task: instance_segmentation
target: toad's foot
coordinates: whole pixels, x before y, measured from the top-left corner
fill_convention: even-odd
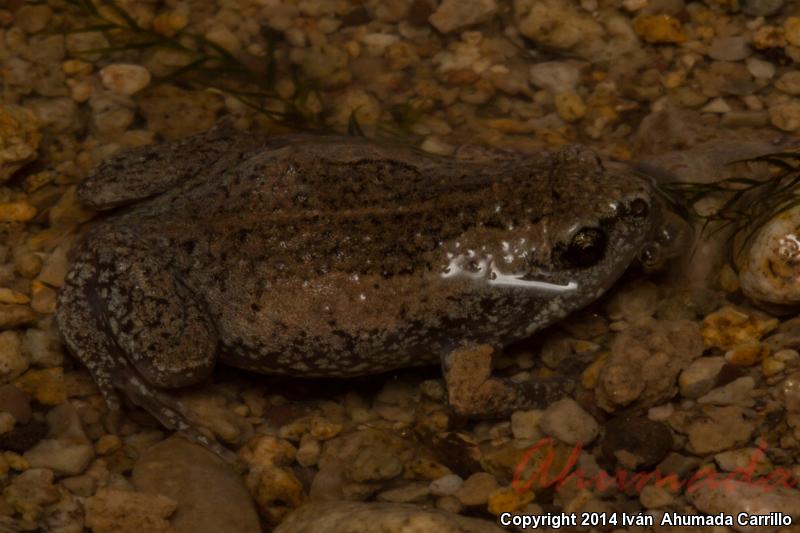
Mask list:
[[[452,409],[458,414],[464,416],[487,417],[508,415],[516,410],[543,407],[567,395],[566,381],[533,381],[518,383],[507,379],[491,377],[493,348],[487,345],[461,347],[452,351],[443,358],[443,369],[448,392],[448,401]]]

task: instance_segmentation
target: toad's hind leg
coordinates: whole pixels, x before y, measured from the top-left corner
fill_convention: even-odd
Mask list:
[[[116,241],[113,246],[100,247],[108,252],[80,254],[67,278],[59,298],[57,320],[69,349],[86,365],[112,409],[120,409],[116,390],[120,390],[134,402],[149,412],[168,428],[182,431],[192,439],[231,459],[233,454],[196,430],[190,411],[166,389],[197,384],[208,376],[213,369],[217,346],[215,327],[199,301],[165,269],[142,253]]]

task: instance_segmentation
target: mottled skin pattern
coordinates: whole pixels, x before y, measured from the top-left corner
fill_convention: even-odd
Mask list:
[[[380,145],[353,138],[294,135],[265,138],[219,128],[185,140],[137,149],[103,162],[78,190],[81,201],[97,210],[118,210],[86,233],[79,244],[58,302],[57,321],[70,350],[86,365],[112,407],[119,406],[115,391],[119,389],[170,427],[192,431],[189,412],[168,391],[205,380],[217,361],[261,373],[301,376],[354,376],[443,361],[446,373],[470,357],[453,356],[480,345],[498,349],[552,323],[599,297],[620,275],[651,236],[659,217],[647,185],[634,176],[606,171],[592,151],[579,147],[482,163],[429,156],[411,149]],[[462,412],[483,413],[497,407],[509,409],[551,395],[548,386],[532,383],[521,386],[490,379],[491,398],[470,393],[475,408],[459,405]],[[576,234],[589,227],[602,233],[606,244],[595,259],[577,266],[569,251]]]

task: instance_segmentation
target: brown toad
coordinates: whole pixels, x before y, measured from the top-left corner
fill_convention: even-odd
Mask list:
[[[112,408],[118,408],[117,389],[172,428],[188,430],[198,440],[208,442],[191,428],[190,415],[169,390],[196,384],[209,376],[216,362],[262,373],[301,376],[354,376],[443,361],[452,406],[464,414],[491,414],[554,398],[555,386],[539,382],[517,383],[489,377],[490,352],[527,336],[600,297],[653,237],[660,213],[648,184],[628,173],[607,171],[592,151],[571,145],[556,152],[510,157],[500,161],[474,162],[431,156],[409,148],[380,145],[356,138],[299,134],[264,138],[218,128],[188,139],[136,149],[107,160],[78,188],[81,202],[98,210],[118,209],[83,236],[59,298],[57,321],[70,350],[86,365]]]

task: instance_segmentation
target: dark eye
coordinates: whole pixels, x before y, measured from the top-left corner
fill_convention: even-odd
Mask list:
[[[603,257],[606,248],[607,238],[604,232],[598,228],[583,228],[576,233],[564,253],[564,259],[570,266],[581,268],[589,267],[599,262]]]
[[[638,217],[645,217],[649,212],[650,207],[647,201],[640,198],[636,198],[628,204],[628,211],[631,216]]]

